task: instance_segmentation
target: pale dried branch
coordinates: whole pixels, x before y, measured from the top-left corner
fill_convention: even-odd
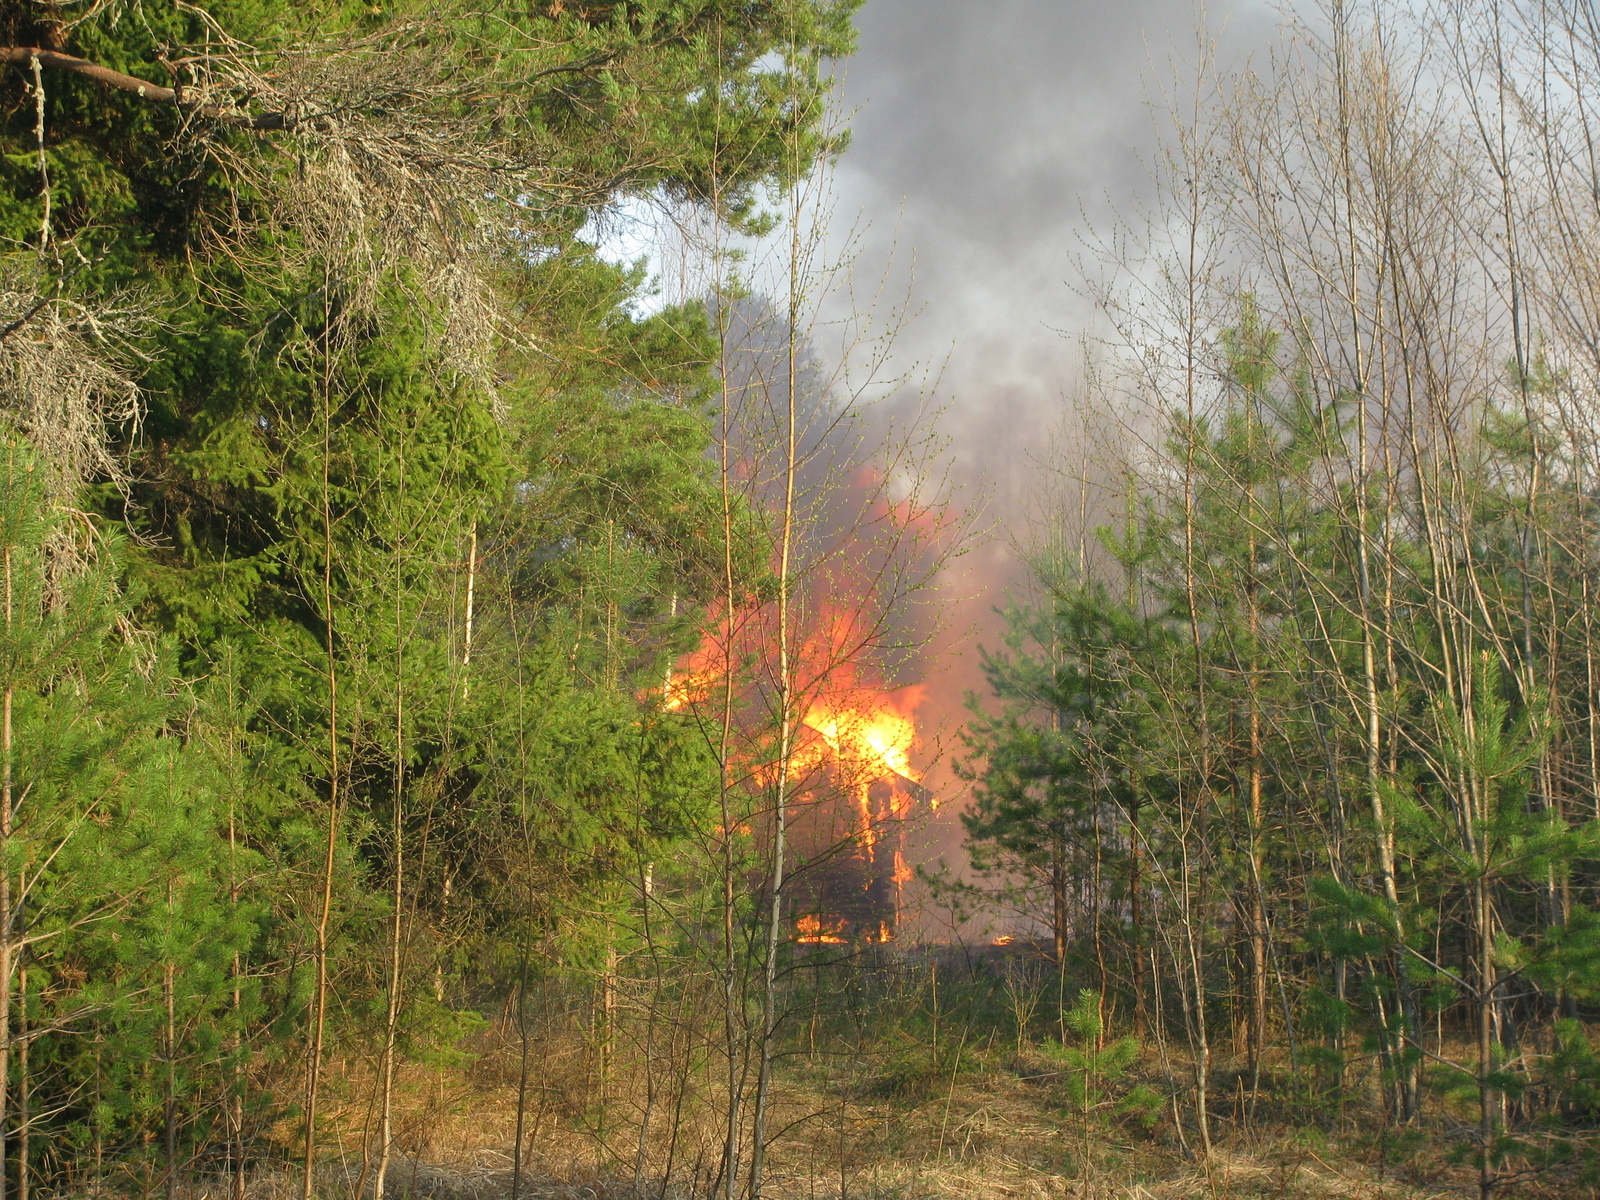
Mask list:
[[[147,307],[137,294],[125,293],[92,304],[69,296],[59,280],[44,280],[33,265],[0,264],[0,422],[31,443],[45,471],[46,496],[53,504],[68,504],[84,483],[97,479],[121,486],[127,482],[126,466],[108,441],[108,430],[120,430],[123,436],[136,436],[142,413],[141,397],[131,369],[143,356],[137,345],[155,326]]]

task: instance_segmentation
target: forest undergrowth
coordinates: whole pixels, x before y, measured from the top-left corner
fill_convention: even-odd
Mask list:
[[[1083,1005],[1032,948],[1017,953],[945,945],[873,952],[868,963],[835,963],[828,991],[861,987],[871,1015],[816,1012],[797,1022],[783,1054],[774,1124],[782,1133],[768,1159],[767,1194],[787,1200],[978,1200],[983,1197],[1168,1200],[1198,1197],[1408,1200],[1472,1195],[1477,1170],[1458,1150],[1470,1113],[1443,1106],[1400,1128],[1386,1116],[1377,1055],[1352,1054],[1341,1088],[1298,1074],[1286,1055],[1271,1056],[1252,1095],[1242,1055],[1214,1079],[1216,1135],[1208,1162],[1192,1153],[1193,1126],[1180,1134],[1166,1099],[1193,1066],[1176,1047],[1163,1062],[1151,1043],[1088,1078],[1093,1111],[1083,1116],[1084,1062],[1069,1053],[1086,1048]],[[720,1121],[709,1108],[678,1108],[640,1151],[641,1116],[652,1082],[642,1062],[620,1055],[604,1078],[597,1071],[591,1022],[545,1024],[533,1041],[539,1081],[518,1184],[512,1182],[521,1044],[508,1011],[460,1047],[467,1064],[407,1071],[396,1092],[398,1156],[389,1195],[461,1200],[685,1200],[719,1194],[714,1165]],[[346,1195],[362,1180],[363,1104],[372,1083],[355,1064],[330,1063],[331,1123],[346,1133],[332,1138],[320,1181],[328,1195]],[[1591,1196],[1595,1188],[1576,1172],[1555,1172],[1524,1182],[1517,1194],[1535,1198]],[[252,1171],[247,1196],[268,1200],[295,1195],[294,1171],[265,1162]],[[201,1200],[223,1185],[199,1180],[178,1192],[187,1200]]]

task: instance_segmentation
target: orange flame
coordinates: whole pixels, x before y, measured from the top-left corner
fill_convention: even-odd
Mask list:
[[[917,742],[916,726],[912,714],[922,698],[922,688],[916,687],[887,692],[852,686],[824,692],[810,704],[802,721],[817,733],[826,745],[843,784],[853,793],[861,818],[862,839],[869,849],[874,842],[871,788],[874,782],[897,776],[913,782],[921,777],[911,763],[911,753]],[[890,801],[895,819],[908,815],[911,794],[896,787]],[[797,764],[808,771],[817,765],[809,761]]]
[[[705,702],[719,678],[719,672],[707,670],[697,671],[689,670],[677,675],[669,675],[663,695],[663,706],[666,710],[675,712],[684,710],[695,704]]]
[[[895,851],[895,866],[893,874],[893,882],[899,887],[911,882],[915,877],[914,871],[906,861],[903,854],[899,849]]]
[[[821,735],[852,778],[878,779],[894,774],[914,780],[920,777],[910,763],[910,753],[916,741],[916,726],[909,713],[901,710],[894,694],[821,696],[809,707],[803,722]],[[920,688],[918,694],[909,707],[920,699]]]
[[[796,923],[797,935],[795,939],[800,944],[844,944],[848,941],[843,935],[845,924],[844,919],[831,919],[825,922],[823,918],[815,914],[807,914],[799,917]]]
[[[872,641],[858,632],[861,614],[847,607],[826,604],[822,618],[796,649],[793,688],[809,698],[800,721],[817,737],[795,739],[790,745],[786,771],[791,780],[803,780],[826,767],[839,788],[854,801],[861,845],[870,854],[878,841],[875,826],[886,819],[904,820],[914,803],[914,791],[894,781],[920,782],[920,773],[911,762],[918,740],[914,713],[924,698],[920,685],[890,691],[865,680],[866,671],[858,666]],[[660,696],[667,711],[688,711],[711,700],[726,678],[728,661],[742,659],[746,643],[767,644],[774,631],[759,613],[755,618],[731,622],[724,615],[704,635],[701,645],[669,670]],[[769,759],[750,763],[747,777],[761,786],[769,785],[784,765]],[[873,784],[888,780],[887,810],[874,813]],[[897,869],[896,885],[905,881]]]

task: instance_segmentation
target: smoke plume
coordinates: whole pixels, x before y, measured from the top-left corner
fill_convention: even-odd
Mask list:
[[[896,353],[932,368],[936,378],[927,395],[900,394],[885,404],[889,413],[928,408],[947,442],[953,494],[977,530],[971,548],[940,579],[945,626],[924,652],[924,755],[944,754],[928,779],[950,799],[926,838],[928,856],[960,860],[959,794],[948,762],[965,692],[984,688],[977,647],[998,645],[1001,623],[993,610],[1027,582],[1022,557],[1042,515],[1039,500],[1053,463],[1075,457],[1071,434],[1085,339],[1103,335],[1080,286],[1089,244],[1121,221],[1138,224],[1152,201],[1152,167],[1159,150],[1164,104],[1196,58],[1199,28],[1216,38],[1220,61],[1238,61],[1269,34],[1276,20],[1262,3],[1239,4],[1226,14],[1201,14],[1186,0],[982,0],[869,0],[859,15],[860,52],[841,67],[842,93],[854,140],[838,167],[839,224],[860,213],[858,273],[885,270],[885,296],[907,298],[914,318],[898,338]]]

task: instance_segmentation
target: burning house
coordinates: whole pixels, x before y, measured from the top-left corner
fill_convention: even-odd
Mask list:
[[[799,944],[885,943],[895,939],[904,911],[904,888],[914,875],[906,856],[908,822],[914,814],[937,805],[910,761],[918,737],[913,713],[923,697],[921,687],[886,690],[861,685],[849,663],[833,671],[823,685],[816,685],[790,749],[788,764],[785,909]],[[716,689],[721,648],[711,640],[666,683],[666,706],[674,710],[705,703]],[[757,792],[770,792],[778,770],[770,740],[755,739],[758,762],[747,775]]]
[[[931,805],[932,796],[919,782],[909,760],[917,731],[911,714],[921,696],[917,688],[895,693],[872,693],[855,687],[810,707],[791,767],[794,788],[789,837],[792,855],[787,890],[798,943],[888,942],[895,938],[904,908],[902,891],[913,875],[905,856],[907,823],[920,804]]]

